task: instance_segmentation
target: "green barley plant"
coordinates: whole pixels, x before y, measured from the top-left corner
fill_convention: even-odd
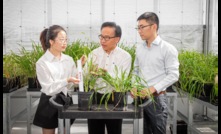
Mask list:
[[[68,45],[65,52],[64,53],[72,57],[75,62],[76,63],[78,59],[79,59],[84,55],[88,56],[89,53],[96,48],[99,47],[99,44],[94,42],[91,42],[87,44],[81,41],[81,40],[77,40],[75,41],[70,44],[68,44]]]
[[[135,94],[135,97],[143,97],[143,95],[139,92],[143,89],[148,87],[144,86],[148,84],[143,85],[143,84],[145,81],[140,77],[139,76],[132,73],[134,71],[130,71],[128,75],[128,73],[127,71],[123,71],[119,68],[116,65],[115,68],[114,73],[115,75],[113,76],[108,73],[108,72],[103,75],[102,74],[102,79],[103,79],[105,83],[111,87],[112,87],[113,91],[111,93],[109,92],[106,93],[102,96],[100,104],[101,104],[104,98],[104,96],[107,96],[105,100],[105,107],[108,111],[108,107],[107,103],[110,98],[111,94],[112,94],[113,97],[113,92],[118,92],[127,93],[131,91],[131,90],[135,88],[139,91]],[[153,101],[153,95],[149,93],[148,91],[146,95],[150,96],[150,100],[151,98]],[[125,105],[126,104],[126,100],[124,100]]]
[[[203,92],[202,88],[204,88],[204,85],[207,84],[212,84],[214,83],[215,71],[216,66],[218,66],[218,57],[212,53],[205,55],[196,51],[181,51],[178,56],[180,64],[179,70],[180,74],[178,83],[179,89],[189,93],[189,97],[192,98],[193,96],[198,97]]]

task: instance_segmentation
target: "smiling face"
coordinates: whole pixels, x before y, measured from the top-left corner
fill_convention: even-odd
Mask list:
[[[103,27],[101,31],[100,39],[100,43],[104,51],[107,51],[105,52],[109,53],[116,48],[118,41],[119,43],[120,37],[115,37],[115,28],[113,27]]]

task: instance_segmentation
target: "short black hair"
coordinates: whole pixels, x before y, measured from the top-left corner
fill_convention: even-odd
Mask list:
[[[115,28],[115,37],[121,37],[122,33],[121,28],[118,24],[117,26],[115,22],[104,22],[102,25],[100,30],[101,30],[105,27],[111,27]]]
[[[153,24],[157,24],[157,31],[159,28],[159,19],[157,15],[153,12],[146,12],[144,13],[138,17],[137,21],[144,19],[148,22],[152,24],[155,23]]]

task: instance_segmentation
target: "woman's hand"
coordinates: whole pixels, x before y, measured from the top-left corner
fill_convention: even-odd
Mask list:
[[[82,66],[86,63],[87,59],[87,57],[88,56],[84,55],[80,58],[82,65]]]
[[[79,84],[80,80],[74,77],[71,77],[67,79],[68,83],[73,82],[71,83],[78,84]]]

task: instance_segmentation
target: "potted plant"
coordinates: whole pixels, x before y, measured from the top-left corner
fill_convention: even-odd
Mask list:
[[[105,70],[98,68],[98,65],[94,65],[92,61],[92,59],[88,60],[84,68],[83,75],[84,92],[78,92],[78,106],[80,110],[90,110],[93,103],[96,99],[96,92],[94,91],[102,88],[96,88],[96,83],[97,79],[101,77],[101,76],[105,74]],[[95,100],[92,99],[94,99],[95,97]]]
[[[41,46],[32,42],[32,46],[33,50],[31,51],[26,50],[23,45],[22,47],[21,45],[20,54],[15,59],[15,61],[21,69],[23,74],[28,78],[28,91],[39,91],[41,88],[40,84],[37,79],[36,72],[36,63],[38,59],[42,56],[44,52]]]
[[[214,54],[210,53],[206,55],[203,54],[196,51],[181,51],[178,58],[179,58],[180,65],[179,69],[180,71],[180,75],[178,83],[177,82],[178,89],[182,90],[189,93],[189,98],[196,97],[198,98],[201,97],[201,99],[206,97],[208,99],[211,94],[212,89],[213,89],[215,73],[216,56]],[[209,89],[206,88],[209,87]],[[179,90],[178,91],[180,94]]]
[[[88,43],[90,44],[85,44],[80,40],[76,40],[69,44],[68,45],[65,52],[64,53],[72,57],[75,63],[77,63],[78,58],[79,59],[84,55],[88,56],[89,53],[94,49],[100,46],[99,45],[99,44],[94,42]],[[76,91],[80,90],[79,89],[78,85],[74,85],[74,90]]]
[[[16,78],[18,74],[18,69],[20,68],[18,68],[16,63],[14,62],[13,57],[14,56],[11,52],[10,54],[3,55],[3,92],[8,93],[13,91],[17,89],[18,89],[18,79]]]
[[[119,70],[116,65],[115,67],[115,76],[110,75],[112,74],[106,73],[106,74],[102,76],[102,78],[106,84],[112,87],[113,91],[110,93],[108,92],[106,93],[102,96],[100,104],[101,104],[105,96],[106,96],[105,103],[105,107],[108,111],[108,107],[107,103],[109,99],[112,99],[113,103],[114,101],[114,106],[113,110],[124,110],[126,108],[127,104],[127,93],[131,88],[131,77],[132,76],[128,75],[128,72]],[[109,97],[113,96],[112,97],[112,98]]]
[[[138,91],[134,94],[136,99],[135,104],[135,109],[138,105],[138,103],[136,103],[138,99],[144,97],[143,94],[140,93],[140,91],[146,87],[147,87],[147,84],[142,84],[146,82],[143,79],[137,75],[133,74],[133,70],[130,70],[129,75],[127,71],[124,71],[120,70],[116,65],[115,67],[115,72],[114,70],[115,75],[113,76],[108,73],[105,73],[105,75],[102,75],[102,78],[107,85],[111,86],[113,90],[111,93],[105,93],[102,98],[100,103],[100,105],[104,98],[104,96],[107,96],[105,102],[105,107],[108,111],[108,107],[107,103],[109,99],[112,99],[114,102],[114,106],[113,110],[125,110],[125,109],[127,106],[127,93],[131,91],[131,89],[136,88],[137,90]],[[149,91],[145,96],[148,95],[150,95],[150,99],[154,97],[152,96]],[[109,97],[112,95],[112,98]]]
[[[136,99],[135,97],[133,104],[137,105],[135,106],[142,104],[148,100],[149,99],[142,99],[143,97],[143,95],[139,92],[143,89],[148,87],[147,83],[140,77],[134,74],[130,74],[133,75],[133,79],[136,80],[132,82],[134,83],[133,86],[136,90],[137,88],[137,93],[136,91],[135,95]],[[131,55],[132,59],[131,69],[130,73],[133,73],[133,71],[135,68],[140,69],[136,67],[134,67],[134,64],[136,53],[135,54],[136,50],[136,45],[128,46],[123,44],[119,44],[119,47],[123,49],[129,53]],[[150,99],[151,98],[154,96],[150,95]],[[148,94],[150,94],[149,92]]]

